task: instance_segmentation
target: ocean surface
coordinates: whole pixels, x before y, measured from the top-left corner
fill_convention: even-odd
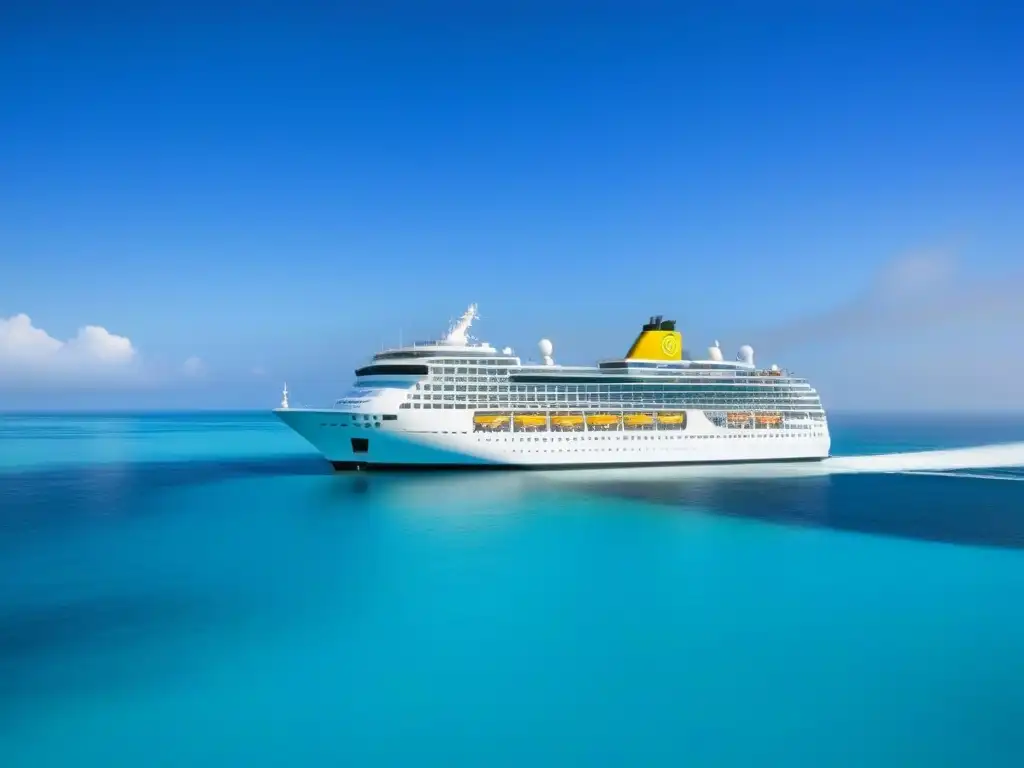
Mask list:
[[[1024,755],[1024,470],[1004,467],[927,473],[731,472],[385,474],[338,475],[271,414],[0,415],[0,765],[4,768],[151,766],[816,766],[1023,766]],[[1024,441],[1024,418],[860,416],[833,417],[833,454],[895,453]]]

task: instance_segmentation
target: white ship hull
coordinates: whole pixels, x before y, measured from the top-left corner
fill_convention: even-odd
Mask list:
[[[686,464],[814,461],[829,457],[830,439],[826,422],[791,423],[784,428],[734,429],[714,426],[701,411],[687,411],[686,429],[616,430],[592,430],[576,432],[534,431],[487,432],[474,430],[473,410],[402,412],[400,417],[387,421],[378,413],[288,408],[274,411],[285,423],[315,447],[337,469],[370,469],[483,468],[535,469],[681,465]]]

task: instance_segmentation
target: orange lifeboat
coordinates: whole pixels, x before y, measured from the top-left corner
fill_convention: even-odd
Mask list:
[[[533,413],[531,414],[519,414],[515,415],[514,422],[517,427],[536,428],[547,426],[547,416],[542,413]]]
[[[507,425],[511,417],[506,414],[479,414],[474,417],[474,424],[481,427],[495,429]]]
[[[605,428],[619,425],[621,420],[621,416],[617,414],[597,413],[592,414],[587,414],[586,419],[587,426],[591,426]]]
[[[666,425],[680,425],[684,424],[686,415],[685,412],[663,412],[658,414],[658,423]]]
[[[578,414],[574,414],[572,415],[556,415],[551,417],[551,421],[553,426],[561,428],[573,428],[582,426],[584,421],[583,416]]]
[[[639,427],[654,425],[655,418],[650,414],[646,413],[635,413],[633,414],[627,414],[624,418],[624,422],[627,427]]]

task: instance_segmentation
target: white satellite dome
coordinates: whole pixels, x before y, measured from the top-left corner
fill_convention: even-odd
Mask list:
[[[502,351],[503,356],[504,355],[512,355],[513,351],[511,347],[504,347]]]
[[[553,345],[551,341],[547,339],[543,339],[538,343],[538,347],[543,360],[543,364],[549,366],[554,364],[552,356],[553,349]]]
[[[716,340],[713,346],[709,347],[708,352],[710,360],[715,361],[723,361],[723,356],[718,341]]]
[[[773,372],[779,372],[780,370],[779,366],[776,364],[772,364],[771,369],[769,369]]]
[[[744,345],[739,348],[738,359],[744,363],[752,366],[754,363],[754,349],[749,345]]]

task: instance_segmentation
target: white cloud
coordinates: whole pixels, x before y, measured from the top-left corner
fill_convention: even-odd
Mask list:
[[[0,385],[11,387],[78,388],[105,385],[147,385],[174,378],[166,368],[160,369],[148,362],[144,365],[139,352],[128,337],[112,333],[102,326],[87,325],[80,328],[71,339],[59,340],[34,324],[27,314],[19,314],[0,319]],[[189,358],[179,375],[198,376],[205,372],[205,365],[197,358]]]
[[[198,378],[204,376],[206,372],[206,368],[205,364],[200,358],[193,356],[187,359],[183,364],[182,369],[185,375],[191,378]]]
[[[1024,375],[1024,358],[1016,354],[1020,329],[1024,327],[1024,271],[1011,269],[999,273],[961,268],[952,253],[931,250],[900,257],[886,264],[862,292],[828,310],[758,333],[755,347],[761,349],[760,360],[792,361],[827,397],[826,407],[905,410],[918,409],[973,410],[1024,408],[1019,382]]]
[[[35,326],[28,315],[18,314],[0,321],[0,379],[25,383],[73,378],[92,380],[96,378],[123,374],[133,369],[138,355],[129,338],[111,333],[102,327],[91,325],[80,328],[74,337],[64,342],[51,336],[44,330]]]
[[[962,327],[966,324],[987,324],[999,331],[1017,327],[1024,321],[1024,304],[1020,299],[1024,284],[1024,271],[996,276],[974,277],[960,269],[954,254],[934,250],[895,258],[881,269],[866,290],[828,311],[807,317],[760,334],[761,342],[774,348],[864,338],[879,334],[905,340],[910,333],[925,333],[944,327]]]
[[[0,321],[0,362],[15,362],[42,359],[59,353],[64,344],[48,335],[45,331],[34,327],[29,317],[23,313]]]

